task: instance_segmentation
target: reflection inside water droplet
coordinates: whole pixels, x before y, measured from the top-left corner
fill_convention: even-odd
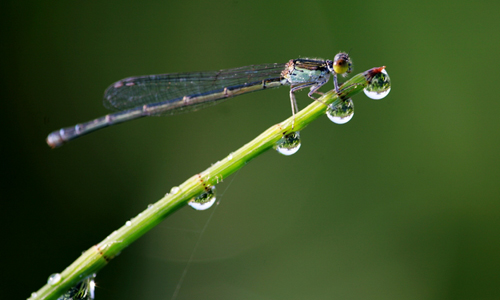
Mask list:
[[[354,105],[352,99],[347,99],[349,100],[343,101],[334,106],[333,105],[329,105],[326,112],[328,118],[333,122],[337,124],[344,124],[351,120],[354,114]]]
[[[284,136],[275,144],[274,149],[279,152],[279,153],[287,156],[295,154],[300,148],[301,146],[300,136],[300,132],[296,131],[298,132],[293,132]]]
[[[59,296],[58,300],[93,300],[95,296],[95,283],[94,279],[96,274],[92,274],[94,275],[89,276],[77,284],[60,297]]]
[[[192,207],[193,209],[198,210],[205,210],[209,208],[215,203],[216,199],[216,190],[215,186],[212,186],[212,187],[195,198],[194,198],[188,202],[188,205]]]
[[[391,89],[390,79],[386,70],[385,69],[373,76],[369,85],[364,89],[364,93],[370,98],[376,100],[382,99],[387,96]]]

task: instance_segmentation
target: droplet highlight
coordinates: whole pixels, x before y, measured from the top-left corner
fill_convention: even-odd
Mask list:
[[[171,194],[177,194],[180,190],[180,188],[176,186],[175,186],[171,188],[170,193]]]
[[[341,102],[334,106],[335,105],[329,105],[326,112],[327,117],[333,122],[337,124],[344,124],[351,120],[354,115],[354,105],[353,101],[349,97],[349,99]]]
[[[377,100],[381,99],[387,96],[391,90],[391,86],[390,79],[386,70],[385,69],[373,76],[370,83],[364,90],[365,95],[372,99]]]
[[[216,199],[216,190],[215,186],[212,186],[206,191],[201,194],[195,198],[194,198],[188,202],[188,205],[192,207],[193,209],[198,210],[205,210],[209,208],[215,203]]]
[[[284,136],[275,144],[274,149],[281,154],[287,156],[293,155],[294,154],[300,149],[301,145],[300,136],[300,132],[296,131],[298,132],[293,132]]]
[[[55,274],[51,274],[48,279],[47,282],[49,285],[54,285],[58,284],[61,280],[62,277],[61,276],[59,273],[53,273]]]
[[[130,221],[126,221],[125,225],[127,226],[131,226],[132,222]]]

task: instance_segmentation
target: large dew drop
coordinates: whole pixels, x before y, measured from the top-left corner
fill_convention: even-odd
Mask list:
[[[364,89],[364,93],[370,98],[376,100],[382,99],[387,96],[391,89],[390,79],[386,70],[385,69],[380,72],[374,76],[370,84]]]
[[[348,99],[348,100],[342,102],[334,106],[333,105],[329,105],[327,109],[326,113],[329,119],[333,122],[337,124],[344,124],[351,120],[354,114],[354,105],[352,99]]]
[[[94,283],[95,273],[81,281],[56,300],[93,300],[95,296],[94,292],[95,290],[95,281]]]
[[[188,202],[188,205],[192,207],[193,209],[198,210],[205,210],[209,208],[215,203],[216,199],[216,189],[213,185],[210,189],[204,192],[200,195],[198,197],[194,198]]]
[[[296,131],[298,132],[293,132],[283,137],[275,144],[274,149],[278,151],[279,153],[287,156],[295,154],[300,148],[301,144],[300,137],[300,132]]]

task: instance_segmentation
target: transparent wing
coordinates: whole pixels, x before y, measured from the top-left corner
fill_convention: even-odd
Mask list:
[[[248,84],[271,78],[279,78],[285,66],[284,62],[283,64],[270,64],[254,65],[237,68],[216,71],[185,73],[178,73],[132,77],[123,79],[109,86],[106,90],[104,96],[104,106],[109,109],[117,111],[129,109],[140,106],[158,103],[163,103],[184,97],[189,96],[204,94],[230,87]]]

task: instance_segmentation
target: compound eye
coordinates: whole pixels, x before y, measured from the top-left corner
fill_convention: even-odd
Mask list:
[[[335,56],[334,61],[333,68],[335,72],[335,73],[339,74],[350,73],[351,71],[351,63],[348,54],[344,53],[340,53]]]

